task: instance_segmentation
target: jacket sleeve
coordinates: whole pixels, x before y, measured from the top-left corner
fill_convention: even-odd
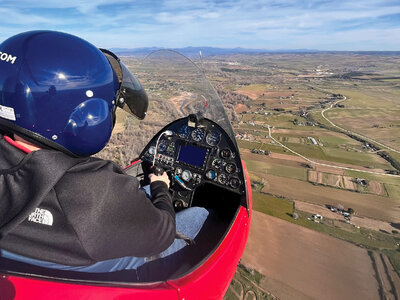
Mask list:
[[[157,254],[168,248],[173,242],[176,230],[175,215],[167,185],[162,182],[155,182],[151,184],[152,200],[147,198],[145,192],[139,189],[139,184],[136,178],[125,174],[118,166],[111,162],[94,159],[76,166],[70,169],[56,187],[57,196],[68,221],[73,227],[82,246],[94,261],[98,261],[127,256],[144,257]]]

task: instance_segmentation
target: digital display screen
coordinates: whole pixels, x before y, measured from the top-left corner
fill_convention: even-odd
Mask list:
[[[202,167],[207,153],[207,150],[203,148],[197,147],[190,145],[182,145],[181,144],[180,149],[178,156],[178,161],[186,163],[194,166],[201,167]]]

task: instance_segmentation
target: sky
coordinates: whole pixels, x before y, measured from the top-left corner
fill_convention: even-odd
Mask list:
[[[109,48],[123,48],[154,47],[177,48],[191,46],[208,46],[226,48],[238,47],[260,49],[300,49],[374,51],[400,51],[400,0],[312,0],[308,1],[294,0],[271,1],[267,0],[225,0],[221,1],[211,0],[150,0],[146,1],[130,0],[83,0],[79,1],[67,0],[41,0],[37,1],[27,0],[0,0],[0,41],[20,32],[39,29],[57,30],[77,35],[100,47]]]

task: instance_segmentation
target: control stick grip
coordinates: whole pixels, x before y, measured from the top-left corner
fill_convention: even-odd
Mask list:
[[[164,172],[165,170],[161,167],[157,166],[153,166],[151,167],[151,171],[154,175],[159,176],[161,176]]]

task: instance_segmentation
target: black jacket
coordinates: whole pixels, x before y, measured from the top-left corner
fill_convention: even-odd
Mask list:
[[[28,257],[73,266],[82,266],[113,258],[128,256],[144,257],[158,254],[167,248],[173,242],[175,235],[175,215],[167,185],[160,181],[151,184],[152,200],[149,200],[139,186],[137,179],[128,175],[114,163],[95,158],[73,158],[59,151],[41,150],[27,154],[11,145],[0,136],[0,248]]]

